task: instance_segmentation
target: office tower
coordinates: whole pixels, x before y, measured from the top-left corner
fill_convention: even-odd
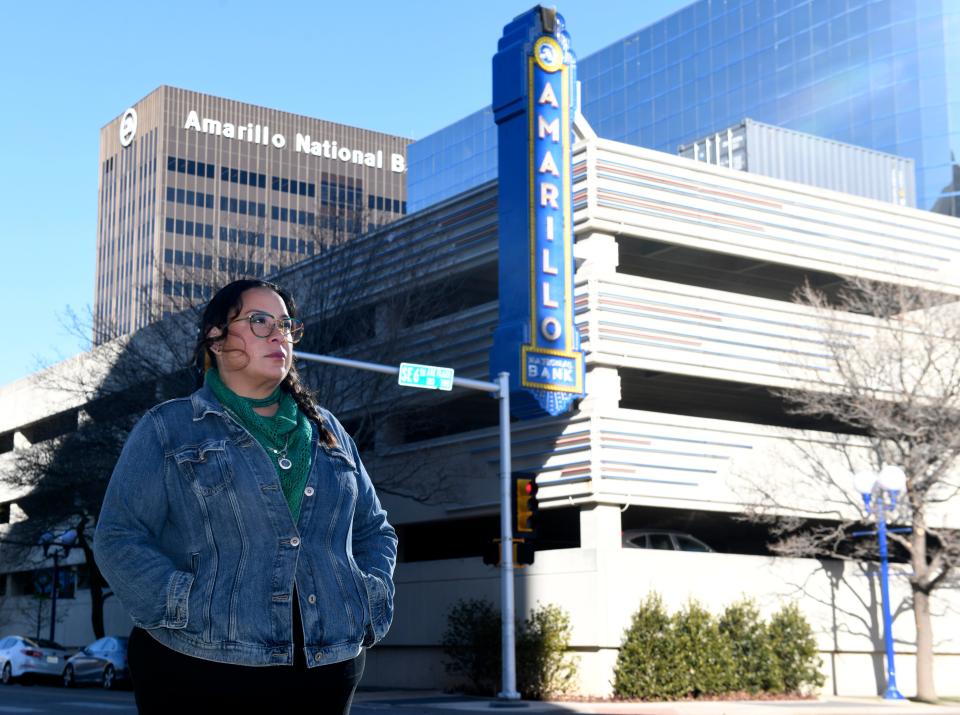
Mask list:
[[[405,179],[407,139],[162,85],[101,129],[95,308],[95,340],[133,331],[154,319],[208,298],[215,287],[236,276],[266,276],[287,265],[315,254],[321,243],[342,241],[397,218],[406,212]]]

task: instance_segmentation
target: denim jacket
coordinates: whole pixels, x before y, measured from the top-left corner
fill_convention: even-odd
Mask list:
[[[350,437],[329,411],[320,411],[338,446],[325,448],[313,430],[313,459],[298,521],[294,522],[270,458],[252,435],[230,417],[206,386],[186,398],[172,400],[150,409],[131,431],[109,483],[94,540],[96,563],[137,626],[148,629],[159,642],[180,653],[209,660],[251,666],[293,664],[293,597],[297,595],[303,625],[306,661],[312,667],[350,659],[385,636],[392,620],[397,539]]]

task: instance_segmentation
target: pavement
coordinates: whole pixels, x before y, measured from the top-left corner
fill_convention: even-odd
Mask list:
[[[437,691],[359,691],[354,700],[353,713],[373,715],[386,711],[396,711],[404,715],[452,715],[482,712],[506,715],[510,713],[576,713],[584,715],[960,715],[960,702],[932,705],[910,701],[887,701],[877,697],[834,697],[806,700],[638,702],[598,701],[529,701],[514,702],[442,693]]]
[[[960,700],[937,706],[906,701],[894,702],[877,698],[831,697],[814,700],[760,701],[696,701],[639,703],[606,701],[548,702],[513,702],[511,708],[493,699],[446,694],[438,691],[414,690],[361,689],[355,696],[351,715],[472,715],[479,713],[491,715],[818,715],[960,715]],[[119,715],[136,712],[133,693],[128,691],[107,691],[97,688],[67,689],[39,684],[28,687],[0,687],[0,715],[7,713],[49,715],[88,713]]]

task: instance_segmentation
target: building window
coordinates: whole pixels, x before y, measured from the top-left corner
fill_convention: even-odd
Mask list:
[[[313,212],[299,211],[296,209],[288,209],[284,207],[271,206],[271,219],[293,223],[300,225],[314,226],[316,223],[316,217]]]
[[[165,228],[167,232],[182,235],[201,237],[213,239],[213,225],[179,219],[168,218],[165,219]]]
[[[214,200],[213,194],[208,194],[179,188],[167,187],[166,194],[167,201],[203,208],[213,208]]]
[[[299,180],[275,176],[271,176],[271,186],[272,190],[293,194],[301,196],[315,197],[316,193],[316,185],[311,182],[299,181]]]
[[[266,175],[257,172],[227,167],[221,167],[221,180],[259,188],[266,188]]]
[[[233,228],[220,227],[220,240],[244,245],[264,247],[265,243],[265,234]]]
[[[203,178],[213,178],[214,174],[214,165],[200,161],[190,160],[173,156],[168,156],[167,165],[167,170],[190,175],[199,176]]]

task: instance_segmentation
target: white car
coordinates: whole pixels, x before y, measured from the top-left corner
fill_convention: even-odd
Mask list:
[[[622,532],[622,547],[627,548],[633,548],[711,553],[715,551],[710,546],[689,534],[675,531],[651,529],[645,530],[629,530]]]
[[[17,678],[27,675],[40,675],[60,677],[63,671],[67,653],[62,646],[52,641],[18,636],[8,636],[0,639],[0,680],[5,685],[11,684]]]

